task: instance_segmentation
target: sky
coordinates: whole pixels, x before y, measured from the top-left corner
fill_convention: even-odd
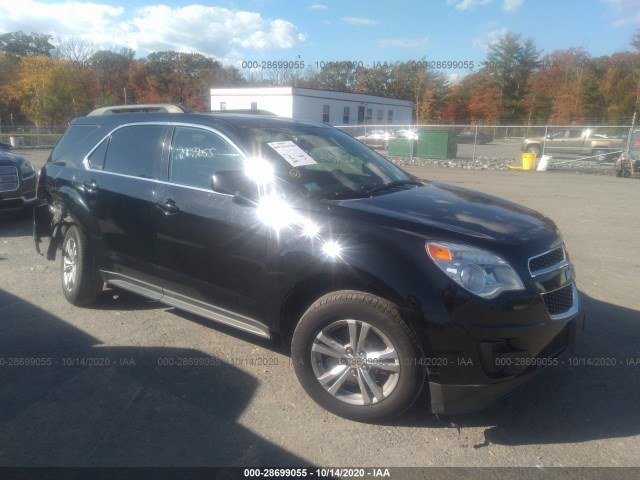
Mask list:
[[[488,45],[509,30],[532,39],[544,55],[558,49],[583,48],[594,57],[632,50],[629,42],[634,32],[640,28],[640,0],[266,0],[228,0],[210,1],[186,0],[98,0],[90,1],[44,0],[0,0],[0,33],[18,31],[51,34],[57,39],[81,39],[102,49],[117,50],[124,47],[132,48],[140,58],[154,51],[169,50],[204,54],[244,70],[248,66],[270,61],[297,61],[316,68],[327,62],[350,61],[365,66],[411,60],[473,62],[476,69],[485,58]],[[469,63],[460,67],[444,69],[450,74],[467,74]]]

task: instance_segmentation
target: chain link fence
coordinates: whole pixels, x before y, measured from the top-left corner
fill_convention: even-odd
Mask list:
[[[14,148],[52,148],[60,139],[68,126],[12,126],[0,125],[0,142],[7,145],[11,145]]]
[[[373,124],[367,125],[345,125],[337,127],[400,164],[429,164],[439,166],[478,169],[509,169],[524,165],[523,153],[535,153],[537,163],[544,157],[549,169],[577,171],[589,171],[608,174],[613,173],[614,162],[626,148],[629,136],[634,127],[632,120],[628,124],[610,125],[564,125],[560,124],[536,125],[516,125],[438,124],[404,125]],[[426,131],[446,131],[450,140],[455,141],[456,148],[450,149],[447,158],[414,155],[416,148],[406,149],[412,154],[400,156],[394,154],[393,144],[399,139],[406,139],[420,143],[420,133]]]
[[[507,169],[521,165],[523,153],[535,153],[538,161],[545,155],[549,169],[592,172],[608,174],[614,172],[614,164],[622,151],[626,150],[629,136],[634,127],[634,121],[627,124],[609,125],[598,124],[580,125],[516,125],[442,124],[394,125],[384,124],[341,125],[337,127],[400,164],[426,164],[454,168],[485,169]],[[68,126],[14,126],[0,125],[0,142],[15,148],[53,148]],[[398,139],[418,144],[421,131],[446,132],[449,139],[455,143],[455,148],[449,148],[446,157],[415,156],[413,145],[409,149],[410,153],[404,156],[389,154],[389,145]]]

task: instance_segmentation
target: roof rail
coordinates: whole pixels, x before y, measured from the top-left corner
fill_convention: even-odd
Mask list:
[[[109,106],[96,109],[90,112],[87,116],[93,116],[122,113],[137,113],[141,112],[150,113],[187,113],[190,111],[183,106],[178,104],[131,104],[129,105],[123,105]]]

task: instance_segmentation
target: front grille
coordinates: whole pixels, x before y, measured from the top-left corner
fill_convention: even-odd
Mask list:
[[[560,315],[570,311],[574,305],[575,301],[574,294],[574,284],[571,284],[556,290],[542,295],[544,302],[549,313],[552,317]]]
[[[563,247],[558,247],[558,248],[532,258],[529,261],[529,269],[532,276],[534,276],[548,270],[552,269],[566,260],[566,255]]]
[[[18,173],[17,168],[9,166],[0,166],[0,192],[14,191],[18,189]]]

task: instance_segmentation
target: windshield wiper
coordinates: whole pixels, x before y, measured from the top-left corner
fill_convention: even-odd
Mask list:
[[[320,199],[337,200],[358,198],[362,198],[368,195],[365,192],[349,190],[344,191],[333,192],[326,192],[313,197],[313,198]]]
[[[424,184],[418,181],[412,180],[395,180],[397,181],[392,181],[369,189],[362,192],[366,195],[371,195],[371,194],[398,187],[408,185],[423,186]]]

